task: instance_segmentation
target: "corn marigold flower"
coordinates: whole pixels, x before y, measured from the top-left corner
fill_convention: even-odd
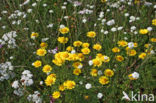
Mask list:
[[[73,47],[71,46],[69,46],[65,49],[69,52],[73,50]]]
[[[77,68],[73,70],[73,74],[78,76],[81,72],[81,71],[82,70]]]
[[[58,99],[60,97],[61,93],[58,91],[54,91],[56,92],[53,92],[52,96],[54,99]]]
[[[75,88],[76,84],[75,81],[68,80],[66,81],[62,84],[66,87],[64,88],[71,89]]]
[[[66,61],[59,58],[55,59],[52,60],[52,61],[55,65],[60,66],[62,66],[64,63]]]
[[[120,55],[117,55],[116,58],[117,61],[122,62],[124,59],[124,57]]]
[[[146,53],[141,53],[139,56],[140,59],[144,59],[147,55]]]
[[[60,85],[59,88],[60,91],[64,91],[65,89],[66,88],[62,85]]]
[[[124,47],[128,45],[128,43],[126,41],[122,40],[120,41],[118,41],[118,45]]]
[[[48,44],[44,42],[43,41],[40,45],[40,47],[44,49],[47,48]]]
[[[152,25],[156,26],[156,19],[153,19],[152,21]]]
[[[83,54],[89,54],[90,53],[90,49],[88,48],[82,48],[81,51]]]
[[[91,32],[87,32],[87,37],[94,38],[95,38],[96,34],[94,31],[89,31]]]
[[[62,27],[64,28],[60,28],[59,30],[61,33],[62,34],[67,34],[69,32],[69,28],[67,27]]]
[[[140,34],[144,34],[143,35],[148,33],[149,31],[146,29],[140,29],[139,32]]]
[[[148,48],[152,45],[150,44],[145,44],[144,47],[146,48]]]
[[[135,52],[137,51],[133,49],[129,49],[127,52],[128,55],[131,56],[135,56],[137,52]]]
[[[88,43],[83,43],[82,46],[84,48],[88,48],[90,44]]]
[[[47,76],[47,77],[45,81],[46,86],[50,86],[54,84],[55,84],[56,78],[51,76]]]
[[[98,72],[97,69],[91,69],[90,75],[94,77],[97,76]]]
[[[32,65],[37,68],[41,66],[42,66],[42,62],[40,60],[36,60]]]
[[[47,52],[45,49],[41,48],[37,50],[36,54],[39,56],[45,56]]]
[[[102,61],[101,60],[96,58],[97,59],[94,59],[92,60],[94,68],[95,67],[97,67],[95,66],[100,67],[102,65]]]
[[[110,69],[106,69],[104,72],[105,76],[110,77],[112,77],[114,75],[114,71]]]
[[[57,39],[60,43],[64,44],[68,42],[68,38],[66,37],[58,37],[58,39]]]
[[[38,37],[40,35],[37,33],[32,32],[34,33],[31,34],[31,38],[34,39]]]
[[[138,47],[138,43],[134,43],[134,47]]]
[[[102,46],[99,44],[94,44],[93,46],[93,50],[94,49],[98,51],[101,50]]]
[[[120,49],[118,47],[114,47],[112,50],[112,52],[116,53],[120,52]]]
[[[45,65],[42,70],[44,73],[48,73],[51,72],[52,68],[50,65]]]
[[[151,38],[150,41],[152,42],[156,42],[156,38]]]
[[[102,61],[106,63],[110,61],[110,58],[108,56],[104,55],[102,59]]]
[[[74,47],[80,47],[82,44],[82,42],[80,41],[76,41],[73,43]]]
[[[107,0],[101,0],[102,4],[103,3],[107,2]]]
[[[105,85],[109,83],[109,79],[105,76],[101,76],[99,79],[99,83],[103,85]]]

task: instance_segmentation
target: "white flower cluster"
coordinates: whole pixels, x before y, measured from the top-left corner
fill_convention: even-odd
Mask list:
[[[18,96],[23,96],[24,92],[23,88],[21,87],[20,86],[19,82],[20,81],[16,80],[12,83],[12,87],[15,89],[13,93]]]
[[[27,98],[30,103],[32,101],[34,103],[42,103],[42,98],[41,100],[40,93],[38,91],[34,91],[34,94],[30,94]]]
[[[12,62],[4,62],[6,63],[1,63],[0,66],[0,81],[8,80],[11,76],[12,79],[15,75],[14,71],[13,73],[14,68],[11,63]]]
[[[29,70],[24,70],[22,73],[21,80],[20,80],[22,83],[22,85],[27,86],[29,86],[33,84],[32,76],[33,78],[33,76]]]
[[[16,42],[15,38],[17,35],[16,36],[16,31],[10,31],[12,32],[5,33],[2,37],[2,39],[0,39],[0,44],[3,45],[7,44],[8,46],[8,48],[15,48],[17,46],[15,42]]]

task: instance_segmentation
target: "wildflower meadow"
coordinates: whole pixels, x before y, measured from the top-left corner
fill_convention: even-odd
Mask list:
[[[156,0],[0,0],[0,103],[156,103],[156,24]]]

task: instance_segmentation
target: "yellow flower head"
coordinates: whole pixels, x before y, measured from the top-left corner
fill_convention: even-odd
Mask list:
[[[110,69],[106,69],[104,72],[105,76],[110,77],[112,77],[114,75],[114,71]]]
[[[120,49],[118,47],[114,47],[112,50],[112,52],[116,53],[120,52]]]
[[[72,89],[75,88],[76,84],[74,81],[68,80],[62,84],[68,89]]]
[[[129,49],[127,52],[128,55],[131,56],[135,56],[136,54],[136,50],[132,49]]]
[[[101,76],[99,79],[99,83],[103,85],[105,85],[109,83],[109,79],[105,76]]]
[[[140,29],[139,32],[140,34],[144,34],[143,35],[148,33],[149,31],[146,29]]]
[[[88,43],[83,43],[82,46],[84,48],[88,48],[90,44]]]
[[[68,42],[68,38],[66,37],[58,37],[58,39],[57,39],[60,43],[64,44]]]
[[[102,4],[103,3],[107,2],[107,0],[101,0]]]
[[[64,91],[65,89],[66,88],[62,85],[60,85],[59,88],[60,91]]]
[[[90,49],[88,48],[82,48],[81,51],[83,54],[89,54],[90,53]]]
[[[82,42],[80,41],[76,41],[73,43],[74,47],[80,47],[82,44]]]
[[[48,76],[45,81],[46,86],[50,86],[54,84],[55,84],[56,78],[51,76]]]
[[[98,51],[101,50],[102,46],[99,44],[94,44],[93,46],[93,50],[94,49]]]
[[[102,61],[105,62],[105,63],[110,61],[110,58],[109,57],[104,55]]]
[[[42,70],[44,73],[48,73],[51,72],[52,68],[50,65],[45,65]]]
[[[76,68],[76,69],[73,70],[73,74],[75,75],[79,75],[81,73],[81,69]]]
[[[97,76],[98,72],[97,69],[91,69],[90,75],[93,76]]]
[[[69,46],[65,49],[69,52],[73,50],[73,47],[71,46]]]
[[[37,33],[32,33],[31,36],[32,39],[34,39],[38,37],[40,35]]]
[[[120,41],[118,41],[118,45],[123,47],[127,46],[128,43],[126,41],[122,40]]]
[[[124,60],[123,56],[119,55],[117,55],[116,58],[117,61],[122,62]]]
[[[156,38],[151,38],[150,41],[152,42],[156,42]]]
[[[61,33],[62,34],[67,34],[69,32],[69,28],[67,27],[62,27],[64,28],[60,28],[59,30]]]
[[[156,26],[156,19],[153,19],[152,21],[152,25]]]
[[[44,49],[47,48],[48,44],[44,42],[43,41],[40,45],[40,47]]]
[[[97,59],[93,59],[92,61],[94,66],[97,67],[95,66],[100,67],[102,65],[102,61],[101,60],[96,58]]]
[[[43,63],[39,60],[36,60],[32,65],[37,68],[41,66],[42,64]]]
[[[93,31],[89,31],[91,32],[87,32],[87,37],[94,38],[96,35],[97,34]]]
[[[47,52],[45,49],[41,48],[37,50],[36,54],[39,56],[45,56]]]
[[[146,53],[141,53],[139,56],[140,59],[144,59],[146,57]]]
[[[54,91],[56,92],[53,92],[52,96],[54,99],[58,99],[60,96],[60,92],[58,91]]]

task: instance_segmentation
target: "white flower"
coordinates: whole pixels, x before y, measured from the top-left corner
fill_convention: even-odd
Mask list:
[[[139,77],[139,73],[135,72],[133,74],[132,72],[132,77],[136,79],[140,78]]]
[[[148,31],[152,31],[152,27],[148,27],[147,29]]]
[[[43,4],[43,7],[46,7],[47,5],[48,4]]]
[[[78,83],[81,85],[84,83],[81,81]]]
[[[114,26],[112,29],[111,27],[111,31],[114,32],[117,30]]]
[[[104,96],[103,95],[102,93],[98,93],[97,95],[98,99],[100,99]]]
[[[53,13],[53,10],[49,10],[49,13]]]
[[[84,66],[81,64],[77,67],[80,69]]]
[[[121,26],[116,29],[118,30],[122,30],[124,28]]]
[[[36,2],[31,5],[34,7],[38,4]]]
[[[108,31],[104,31],[104,34],[107,35],[108,33]]]
[[[92,88],[92,85],[89,83],[88,82],[85,86],[86,89],[88,89]]]
[[[12,83],[12,87],[16,89],[19,88],[19,82],[17,80]]]
[[[64,10],[65,8],[66,10],[66,6],[65,6],[60,7]]]
[[[28,9],[27,12],[30,13],[32,12],[32,9]]]
[[[71,53],[71,54],[75,54],[76,52],[76,50],[72,50]]]
[[[88,22],[86,21],[88,20],[84,18],[82,21],[84,23]]]
[[[101,70],[98,70],[98,74],[99,76],[103,74]]]
[[[92,60],[88,60],[90,61],[88,62],[90,66],[93,65],[93,61]]]
[[[125,13],[125,17],[128,17],[129,15],[129,13]]]
[[[40,81],[40,85],[43,85],[43,81]]]
[[[134,43],[133,42],[129,42],[128,45],[128,46],[131,50],[134,46]]]
[[[114,24],[115,24],[115,23],[114,19],[111,20],[106,23],[109,27],[110,26]]]

